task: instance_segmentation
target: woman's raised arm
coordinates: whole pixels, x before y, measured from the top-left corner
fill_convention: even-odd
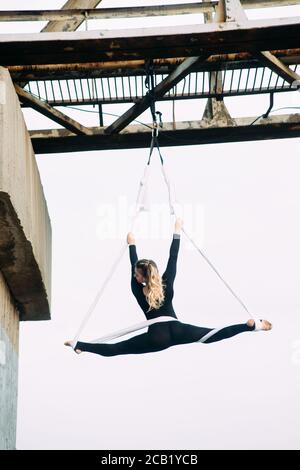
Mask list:
[[[172,242],[170,248],[169,257],[166,269],[163,275],[164,278],[169,282],[173,282],[175,278],[176,274],[177,266],[177,261],[180,244],[180,237],[181,229],[183,225],[183,223],[182,219],[178,218],[177,217],[175,224]]]
[[[132,232],[129,232],[127,235],[127,241],[129,248],[129,255],[132,268],[132,277],[134,277],[134,268],[135,264],[138,259],[135,242],[135,238]]]

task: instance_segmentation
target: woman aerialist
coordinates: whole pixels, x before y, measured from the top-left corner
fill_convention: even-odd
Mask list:
[[[138,259],[134,236],[130,231],[127,236],[131,266],[131,289],[138,303],[148,320],[160,317],[170,317],[170,321],[158,322],[150,325],[147,332],[123,341],[111,344],[98,343],[77,342],[74,349],[78,354],[84,351],[106,356],[112,356],[130,354],[140,354],[164,350],[172,346],[196,342],[207,336],[203,342],[210,343],[229,338],[243,332],[262,330],[269,330],[273,327],[268,320],[256,320],[250,319],[245,323],[228,326],[221,329],[215,329],[196,326],[180,322],[177,318],[172,303],[174,293],[173,286],[176,274],[178,253],[180,244],[180,235],[183,224],[181,219],[177,218],[176,221],[166,269],[162,276],[160,276],[156,263],[149,259]],[[71,341],[66,341],[65,345],[72,346]]]

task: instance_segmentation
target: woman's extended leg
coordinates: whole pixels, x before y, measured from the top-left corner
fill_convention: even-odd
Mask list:
[[[163,350],[171,346],[171,338],[169,329],[165,323],[161,324],[157,324],[150,326],[147,333],[141,334],[133,337],[127,340],[111,344],[95,343],[77,342],[75,350],[85,351],[105,356],[112,356],[130,354],[141,354]]]
[[[252,331],[255,329],[255,324],[252,325],[254,326],[250,326],[246,323],[242,324],[237,324],[228,326],[221,329],[215,333],[210,337],[206,340],[205,339],[204,343],[211,343],[223,340],[234,336],[243,332],[247,332]]]
[[[205,328],[179,322],[174,322],[170,325],[172,344],[186,344],[199,341],[205,336],[213,330],[212,328]],[[206,343],[210,343],[222,340],[228,338],[232,337],[243,332],[255,330],[255,324],[248,323],[232,325],[221,329],[217,331],[204,342]]]
[[[148,332],[131,338],[127,340],[112,344],[77,342],[75,350],[85,351],[105,356],[112,356],[130,354],[141,354],[160,351],[179,344],[186,344],[200,341],[205,336],[215,329],[210,328],[200,327],[175,321],[159,323],[154,324],[149,327]],[[243,332],[252,331],[256,328],[253,320],[248,320],[248,323],[231,325],[218,330],[204,341],[206,343],[211,343],[232,337]],[[264,319],[264,324],[262,329],[271,329],[272,325]],[[70,341],[64,344],[70,345]]]

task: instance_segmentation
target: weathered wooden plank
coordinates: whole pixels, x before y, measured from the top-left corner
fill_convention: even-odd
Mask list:
[[[253,125],[249,125],[254,121],[254,117],[240,118],[235,118],[236,126],[232,127],[214,125],[210,126],[204,121],[195,121],[177,122],[175,130],[172,123],[165,123],[163,128],[160,132],[159,138],[161,146],[176,146],[195,145],[213,143],[240,142],[246,141],[291,138],[300,136],[300,114],[292,115],[278,115],[259,120]],[[87,136],[75,136],[65,129],[43,130],[30,131],[32,142],[35,152],[39,154],[83,151],[94,150],[126,149],[135,148],[148,148],[151,140],[151,129],[140,125],[131,125],[118,134],[107,135],[104,128],[93,128],[93,135]],[[141,157],[146,155],[141,151]]]
[[[267,20],[258,20],[241,23],[230,22],[228,23],[191,25],[157,28],[114,30],[61,33],[28,34],[0,35],[0,58],[2,65],[77,63],[100,61],[125,60],[135,60],[149,58],[192,57],[205,55],[291,48],[300,46],[300,17]]]

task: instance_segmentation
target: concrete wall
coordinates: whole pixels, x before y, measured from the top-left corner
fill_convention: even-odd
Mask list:
[[[51,225],[39,173],[28,132],[25,124],[19,102],[8,72],[0,66],[0,449],[14,449],[16,436],[18,359],[19,320],[44,320],[50,318],[51,278]]]
[[[22,320],[50,319],[51,280],[51,226],[40,177],[30,139],[16,93],[7,70],[0,66],[0,268],[11,291],[18,304]]]
[[[16,431],[17,407],[17,392],[18,370],[18,351],[19,329],[19,315],[7,286],[1,273],[0,274],[0,449],[15,449]]]

